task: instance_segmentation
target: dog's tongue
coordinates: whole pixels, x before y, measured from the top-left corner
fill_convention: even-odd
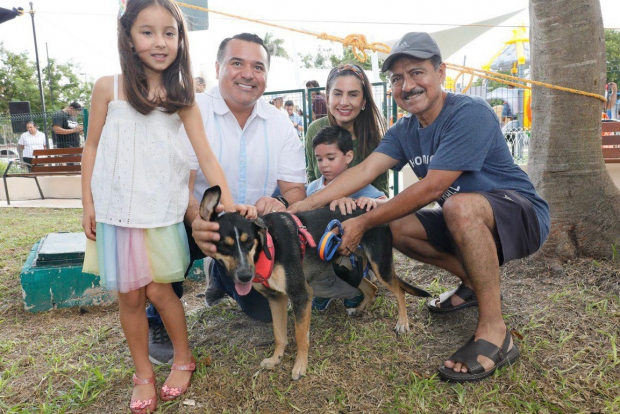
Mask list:
[[[235,283],[235,288],[238,294],[242,296],[243,296],[247,295],[250,291],[252,287],[252,283],[250,281],[249,283],[243,284],[239,283]]]

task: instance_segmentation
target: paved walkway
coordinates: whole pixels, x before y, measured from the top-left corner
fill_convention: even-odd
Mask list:
[[[80,199],[35,199],[33,200],[11,200],[11,204],[8,206],[6,200],[0,200],[0,208],[18,208],[22,207],[35,208],[82,208],[81,201]]]

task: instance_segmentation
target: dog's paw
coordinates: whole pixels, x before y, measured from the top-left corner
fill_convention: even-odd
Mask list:
[[[307,362],[302,362],[296,361],[292,371],[292,378],[295,382],[301,378],[306,376]]]
[[[277,356],[272,356],[274,357],[264,359],[260,364],[261,368],[270,369],[274,369],[276,365],[278,365],[281,361],[281,357]]]
[[[398,335],[405,334],[410,332],[410,328],[408,320],[404,322],[398,321],[394,329],[395,331]]]

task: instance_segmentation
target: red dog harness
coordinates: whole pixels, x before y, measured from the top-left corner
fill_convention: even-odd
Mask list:
[[[259,255],[259,257],[255,265],[255,276],[252,281],[255,283],[260,283],[266,287],[270,288],[268,281],[273,271],[275,256],[275,250],[272,237],[268,231],[266,233],[266,238],[267,248],[271,256],[271,260],[267,258],[267,257],[263,249]],[[301,247],[301,256],[302,262],[304,257],[306,248],[306,244],[308,244],[312,247],[316,247],[316,244],[312,236],[296,215],[292,214],[291,215],[298,228],[298,235]]]

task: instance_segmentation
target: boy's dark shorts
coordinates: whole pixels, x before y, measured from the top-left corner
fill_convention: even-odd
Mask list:
[[[501,265],[511,260],[526,257],[537,251],[540,247],[540,234],[538,221],[532,203],[516,192],[511,190],[493,190],[489,192],[477,192],[485,197],[489,202],[492,208],[499,238],[498,258]],[[421,209],[415,213],[426,231],[429,243],[439,251],[456,254],[457,248],[445,222],[442,209],[438,207]]]

